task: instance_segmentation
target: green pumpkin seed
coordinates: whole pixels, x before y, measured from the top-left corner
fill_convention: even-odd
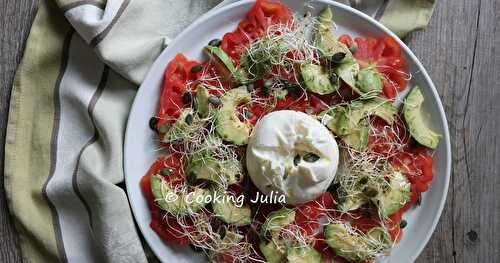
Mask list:
[[[305,154],[303,158],[304,160],[305,161],[311,163],[318,161],[320,158],[321,157],[313,153],[308,153],[306,154]]]

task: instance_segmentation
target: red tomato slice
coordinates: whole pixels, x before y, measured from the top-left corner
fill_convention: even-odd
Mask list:
[[[378,38],[369,37],[365,38],[356,37],[353,42],[351,37],[347,35],[343,35],[339,37],[339,41],[343,43],[350,48],[355,44],[356,48],[354,55],[356,59],[365,63],[365,65],[375,65],[377,69],[384,77],[383,85],[384,84],[383,92],[384,96],[390,99],[394,99],[398,92],[402,91],[406,88],[408,75],[405,71],[406,60],[402,55],[400,47],[396,40],[389,36]]]
[[[240,22],[236,30],[233,32],[225,34],[222,40],[221,47],[233,60],[237,65],[238,63],[240,54],[245,50],[249,43],[263,36],[269,27],[272,25],[280,23],[286,24],[292,22],[292,14],[288,7],[280,2],[267,0],[258,0],[247,15],[245,19]]]
[[[151,176],[160,174],[161,169],[166,168],[172,168],[172,173],[167,177],[163,177],[166,181],[172,184],[183,182],[184,178],[180,169],[183,164],[182,160],[178,154],[174,154],[166,157],[162,157],[155,161],[146,174],[140,181],[140,186],[143,193],[151,210],[152,221],[151,221],[150,226],[160,237],[163,240],[170,243],[180,245],[187,245],[189,242],[188,238],[182,234],[183,230],[175,218],[168,215],[157,206],[154,200],[153,194],[151,192],[150,180]]]
[[[332,195],[328,192],[326,192],[314,200],[304,204],[297,206],[295,221],[295,223],[303,229],[307,235],[314,236],[320,234],[320,218],[328,216],[334,213],[335,205]]]
[[[192,68],[200,63],[194,61],[190,61],[182,54],[178,54],[168,65],[164,73],[163,86],[160,102],[160,107],[157,116],[159,120],[157,128],[166,123],[171,123],[177,118],[184,105],[182,101],[182,97],[186,89],[187,82],[195,80],[197,78],[197,74],[191,72]]]

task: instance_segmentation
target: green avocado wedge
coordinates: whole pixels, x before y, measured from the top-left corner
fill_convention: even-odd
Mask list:
[[[239,207],[229,198],[224,198],[224,202],[213,202],[212,205],[215,216],[219,218],[228,224],[236,226],[245,226],[251,224],[252,219],[250,206],[243,206]],[[226,197],[229,195],[225,194]]]
[[[397,212],[410,200],[411,194],[411,184],[405,176],[399,172],[395,172],[392,177],[390,181],[390,190],[385,192],[381,191],[379,193],[375,200],[383,217],[387,218]]]
[[[263,241],[259,244],[259,248],[261,252],[265,258],[267,263],[281,263],[285,261],[286,257],[286,253],[284,248],[280,246],[279,246],[272,241],[268,241],[268,242]]]
[[[200,117],[204,118],[208,116],[210,111],[210,105],[208,99],[210,95],[207,89],[202,85],[198,85],[197,87],[195,100],[196,110],[200,116]]]
[[[292,247],[288,248],[286,257],[288,262],[291,263],[321,263],[322,261],[321,254],[313,248],[308,246],[303,246],[305,247]]]
[[[362,262],[370,260],[376,257],[376,255],[386,254],[388,250],[392,245],[389,235],[386,230],[380,227],[375,227],[371,229],[363,236],[358,233],[354,233],[348,229],[348,226],[342,223],[337,222],[326,225],[324,233],[326,243],[332,248],[336,255],[345,259],[350,262]]]
[[[321,95],[331,94],[339,88],[339,84],[337,81],[336,85],[332,85],[329,74],[321,65],[312,64],[304,64],[300,65],[300,70],[302,79],[307,89],[308,90],[314,93]]]
[[[236,111],[236,107],[240,105],[251,101],[251,95],[245,86],[243,86],[238,88],[232,89],[225,93],[221,98],[222,106],[217,112],[216,123],[216,130],[217,132],[223,140],[239,145],[247,145],[251,130],[251,125],[240,120],[237,115]]]
[[[356,88],[362,99],[368,99],[373,98],[379,95],[382,91],[383,87],[383,83],[381,75],[373,68],[368,67],[360,70],[357,76],[356,84]]]
[[[223,80],[228,82],[232,81],[232,76],[236,71],[236,69],[231,59],[220,47],[210,46],[206,46],[204,49],[205,53],[209,56],[220,74]]]
[[[196,188],[191,192],[187,194],[182,194],[178,193],[171,188],[160,176],[156,175],[150,177],[151,190],[154,197],[156,203],[161,209],[166,211],[176,216],[184,216],[196,213],[200,211],[207,203],[204,202],[205,198],[204,197],[210,194],[209,190],[198,188]]]
[[[411,135],[418,143],[429,148],[434,149],[437,147],[442,136],[432,130],[427,124],[424,119],[425,118],[422,110],[424,99],[421,89],[417,86],[412,89],[406,99],[404,103],[403,109],[404,117]]]
[[[352,60],[352,54],[347,46],[335,39],[332,28],[333,19],[333,15],[331,10],[328,6],[319,13],[317,22],[315,26],[314,42],[324,57],[331,58],[336,54],[343,53],[342,58],[338,61],[334,61],[337,63],[341,63]]]
[[[373,115],[381,118],[389,124],[393,123],[398,110],[393,106],[391,102],[382,98],[377,97],[369,100],[354,101],[345,107],[336,107],[325,113],[330,117],[326,125],[333,133],[342,138],[345,143],[354,149],[360,151],[364,150],[368,144],[368,136],[370,128],[368,117]]]

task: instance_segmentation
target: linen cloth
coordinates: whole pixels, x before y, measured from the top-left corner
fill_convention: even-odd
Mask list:
[[[40,0],[38,9],[25,50],[22,62],[18,68],[12,92],[5,149],[5,186],[10,210],[20,237],[23,262],[148,262],[148,257],[135,226],[123,184],[123,160],[122,155],[124,135],[129,109],[138,87],[153,62],[170,40],[193,21],[214,7],[236,1],[200,0]],[[424,27],[430,18],[435,3],[431,0],[388,0],[357,0],[352,3],[370,15],[381,15],[381,21],[401,36],[415,29]]]

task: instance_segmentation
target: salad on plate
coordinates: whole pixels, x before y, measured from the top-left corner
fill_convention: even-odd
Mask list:
[[[403,238],[403,230],[407,224],[401,215],[421,203],[421,193],[428,191],[433,178],[432,150],[438,146],[441,136],[430,128],[422,111],[424,95],[418,86],[407,87],[412,75],[405,71],[406,62],[399,45],[392,37],[355,37],[335,34],[334,14],[328,6],[315,17],[309,13],[295,14],[280,1],[258,0],[235,30],[209,42],[204,49],[206,61],[194,61],[179,53],[166,66],[158,111],[148,124],[156,133],[161,153],[139,184],[151,210],[151,227],[164,242],[171,246],[189,246],[212,262],[370,262],[390,254],[391,248]],[[411,88],[400,109],[394,106],[397,94]]]

